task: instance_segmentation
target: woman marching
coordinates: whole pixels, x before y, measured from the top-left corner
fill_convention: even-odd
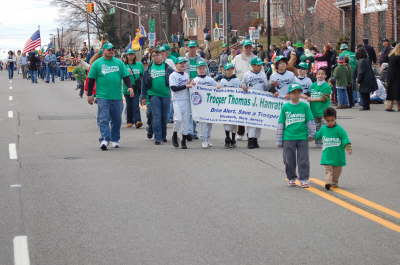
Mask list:
[[[139,99],[141,92],[141,81],[144,71],[144,67],[142,63],[136,60],[136,52],[132,49],[128,49],[125,55],[124,59],[125,65],[130,75],[131,83],[134,84],[134,96],[130,98],[130,94],[125,84],[123,84],[123,91],[126,102],[127,126],[125,127],[129,128],[133,127],[134,124],[136,128],[141,128],[143,124],[141,118],[139,104]]]

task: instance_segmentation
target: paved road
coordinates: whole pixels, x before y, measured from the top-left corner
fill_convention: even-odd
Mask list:
[[[371,112],[348,110],[340,111],[340,122],[348,130],[354,146],[354,155],[350,158],[341,183],[349,194],[322,191],[318,179],[323,180],[323,171],[319,164],[320,150],[311,148],[313,188],[309,190],[286,187],[280,150],[274,147],[273,132],[264,129],[261,144],[262,148],[254,151],[247,150],[243,141],[236,150],[224,150],[223,145],[223,130],[220,125],[215,128],[213,138],[215,149],[201,150],[199,142],[190,143],[190,150],[174,150],[169,144],[157,147],[147,140],[143,129],[122,129],[122,149],[104,152],[98,151],[95,109],[77,96],[73,82],[34,85],[17,78],[11,85],[6,79],[5,73],[0,73],[0,265],[14,264],[14,253],[17,259],[24,258],[24,237],[13,245],[14,236],[27,236],[30,264],[38,265],[243,265],[288,264],[292,265],[337,264],[390,265],[400,264],[400,224],[400,182],[399,175],[400,113],[385,113],[382,106],[374,106]],[[9,143],[16,143],[18,160],[9,159]],[[385,210],[359,199],[354,194],[384,206]],[[13,118],[8,117],[8,110],[13,110]]]

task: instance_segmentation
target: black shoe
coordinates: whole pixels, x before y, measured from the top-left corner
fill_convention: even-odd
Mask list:
[[[255,138],[254,139],[255,148],[260,148],[259,143],[258,145],[258,140],[259,139]]]
[[[163,139],[163,142],[166,143],[167,143],[167,139]]]
[[[225,140],[225,148],[227,149],[232,148],[231,143],[232,141],[230,137],[226,137]]]
[[[187,134],[187,141],[191,142],[193,140],[193,136],[189,134],[188,136]]]
[[[172,145],[176,148],[178,148],[179,147],[178,138],[177,132],[174,132],[172,138]]]
[[[152,133],[147,132],[147,137],[148,139],[152,139],[153,135]]]
[[[326,190],[330,190],[332,185],[330,184],[325,184],[325,188]]]
[[[255,138],[248,138],[248,149],[253,149],[257,148],[255,142]]]
[[[385,109],[385,111],[390,112],[394,112],[394,110],[392,109]]]
[[[231,148],[236,148],[236,140],[232,140],[231,143]]]
[[[193,138],[193,140],[198,140],[200,138],[196,135],[194,135]]]
[[[155,145],[161,145],[161,142],[159,141],[155,141]]]
[[[182,136],[181,145],[181,149],[188,149],[187,144],[186,146],[186,142],[187,136],[185,135]]]

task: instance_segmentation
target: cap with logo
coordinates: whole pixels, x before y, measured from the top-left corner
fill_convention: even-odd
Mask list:
[[[130,48],[126,51],[126,53],[127,55],[132,54],[136,54],[136,51]]]
[[[261,65],[265,64],[263,62],[259,57],[256,57],[254,58],[250,61],[251,66],[252,65]]]
[[[197,63],[197,67],[207,66],[207,63],[204,61],[200,61]]]
[[[340,46],[340,50],[345,50],[349,48],[347,44],[346,43],[342,43]]]
[[[192,40],[191,42],[190,40],[187,46],[190,48],[193,47],[197,47],[198,46],[197,42]]]
[[[288,88],[288,93],[292,93],[293,91],[300,90],[302,91],[303,90],[302,86],[296,83],[292,83],[294,84],[290,84]]]
[[[235,66],[231,63],[227,63],[226,65],[225,63],[224,70],[227,70],[235,68]]]
[[[274,61],[275,64],[283,60],[285,61],[289,60],[284,56],[277,56]]]
[[[113,49],[114,47],[112,43],[108,42],[103,45],[103,49],[106,50]]]
[[[176,60],[176,64],[185,63],[187,62],[187,59],[184,57],[178,57]]]
[[[305,62],[300,62],[297,67],[299,69],[308,70],[309,68],[309,64]]]
[[[247,39],[243,41],[242,44],[243,47],[248,46],[252,46],[253,44],[254,43],[250,40]]]

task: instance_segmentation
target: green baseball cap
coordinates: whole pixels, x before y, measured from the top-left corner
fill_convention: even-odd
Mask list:
[[[225,63],[224,70],[228,70],[234,68],[235,68],[233,64],[231,63],[227,63],[226,65]]]
[[[292,83],[294,84],[290,84],[288,88],[288,93],[290,93],[294,91],[299,90],[303,91],[303,90],[302,86],[296,83]]]
[[[176,64],[185,63],[187,62],[187,59],[184,57],[178,57],[175,62]]]
[[[114,48],[113,44],[109,42],[105,43],[103,46],[103,50],[107,50],[112,49]]]
[[[136,51],[130,48],[126,51],[126,53],[127,55],[132,54],[136,54]]]
[[[340,46],[340,50],[345,50],[349,48],[347,44],[346,43],[342,43]]]
[[[167,52],[168,51],[172,49],[171,48],[169,44],[164,44],[163,46]]]
[[[253,44],[254,43],[250,40],[247,39],[242,42],[242,46],[252,46]]]
[[[300,41],[297,41],[293,46],[297,48],[303,48],[304,47],[304,43]]]
[[[188,45],[186,45],[190,48],[193,47],[197,47],[198,45],[196,41],[189,41]]]
[[[277,56],[275,59],[274,63],[276,64],[277,63],[283,60],[287,61],[288,59],[284,56]]]
[[[309,68],[309,64],[305,62],[300,62],[297,67],[299,69],[308,70]]]
[[[313,56],[302,55],[300,58],[301,63],[302,62],[306,62],[308,59],[310,62],[314,62],[314,60],[315,60]]]
[[[250,61],[251,66],[252,65],[261,65],[265,64],[263,62],[259,57],[256,57],[254,58]]]
[[[206,65],[208,64],[204,61],[199,61],[196,67],[208,66]]]
[[[158,48],[158,51],[161,52],[166,52],[167,51],[165,47],[166,46],[162,46]]]

